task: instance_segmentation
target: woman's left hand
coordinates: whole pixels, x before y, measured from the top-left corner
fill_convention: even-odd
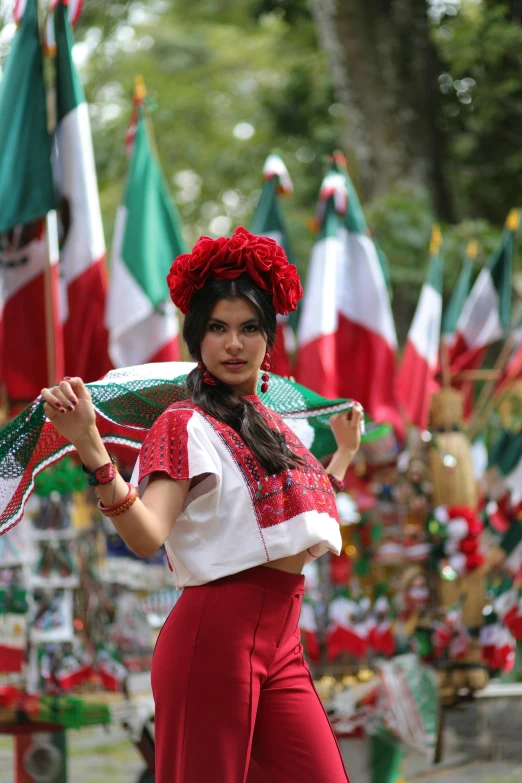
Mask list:
[[[334,414],[330,419],[330,424],[339,450],[349,452],[355,454],[359,448],[361,439],[361,424],[363,417],[363,410],[359,404],[355,403],[353,407],[345,413]]]

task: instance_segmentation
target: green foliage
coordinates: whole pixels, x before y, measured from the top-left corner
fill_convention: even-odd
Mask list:
[[[93,50],[82,70],[92,111],[93,133],[106,235],[110,242],[115,212],[121,197],[127,163],[122,142],[132,107],[134,76],[142,73],[148,90],[160,158],[182,216],[189,247],[201,233],[221,234],[249,221],[259,194],[262,164],[273,148],[280,148],[294,181],[296,194],[283,207],[292,233],[297,262],[303,271],[312,241],[306,225],[313,212],[323,168],[323,157],[339,145],[341,114],[334,98],[326,62],[315,41],[315,35],[309,14],[292,12],[288,17],[277,8],[245,0],[228,3],[225,9],[205,0],[177,0],[145,3],[138,14],[136,4],[104,7],[95,0],[76,37]]]
[[[511,19],[507,4],[491,3],[482,5],[472,2],[464,3],[458,15],[443,22],[437,33],[439,51],[449,71],[439,78],[441,90],[446,96],[443,121],[450,144],[450,154],[453,161],[453,185],[462,213],[485,217],[498,224],[502,222],[510,208],[521,203],[520,184],[522,173],[522,133],[520,129],[520,119],[522,112],[522,27]]]

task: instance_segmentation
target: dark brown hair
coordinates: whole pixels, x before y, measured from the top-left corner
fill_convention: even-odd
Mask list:
[[[219,381],[215,387],[204,383],[202,371],[196,368],[187,375],[187,389],[193,401],[214,418],[226,424],[237,432],[257,458],[268,475],[297,467],[300,461],[287,445],[283,435],[269,426],[263,417],[249,400],[239,395],[229,386]],[[193,358],[197,359],[208,322],[217,301],[243,296],[253,304],[258,314],[260,329],[267,342],[268,351],[273,347],[276,333],[276,314],[270,295],[258,287],[246,273],[233,280],[217,280],[210,277],[201,289],[194,294],[189,311],[185,317],[183,329],[183,337]]]

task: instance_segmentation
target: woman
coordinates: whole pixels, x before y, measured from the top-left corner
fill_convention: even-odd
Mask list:
[[[348,780],[339,749],[302,654],[298,626],[304,579],[301,573],[305,563],[327,551],[340,552],[341,542],[333,488],[338,488],[359,445],[361,410],[332,417],[331,424],[338,446],[326,472],[277,414],[267,409],[256,395],[259,372],[263,370],[262,394],[268,387],[271,349],[275,341],[276,315],[294,309],[302,293],[296,270],[275,241],[255,236],[240,227],[231,239],[200,238],[191,253],[175,259],[168,278],[172,301],[185,313],[183,336],[198,365],[187,377],[189,400],[172,404],[155,422],[142,445],[137,469],[139,490],[122,480],[99,435],[89,394],[80,378],[68,378],[52,389],[44,389],[45,411],[59,432],[77,448],[89,481],[96,487],[101,512],[112,517],[119,534],[136,554],[148,557],[164,543],[177,586],[186,588],[161,631],[153,657],[152,684],[155,701],[156,783],[344,783]]]

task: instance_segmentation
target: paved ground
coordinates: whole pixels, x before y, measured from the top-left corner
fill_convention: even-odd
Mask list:
[[[478,762],[456,767],[448,767],[438,771],[432,770],[413,778],[407,777],[408,783],[522,783],[522,766],[504,762]]]
[[[122,731],[111,727],[110,731],[99,728],[69,733],[69,783],[136,783],[144,766],[138,753]],[[472,761],[469,757],[452,757],[442,768],[426,767],[418,757],[408,757],[406,771],[407,783],[522,783],[522,762],[496,760],[480,762]],[[352,783],[368,783],[364,743],[351,743],[343,748],[348,770],[352,777]],[[0,737],[0,783],[13,783],[13,756],[11,739]]]

